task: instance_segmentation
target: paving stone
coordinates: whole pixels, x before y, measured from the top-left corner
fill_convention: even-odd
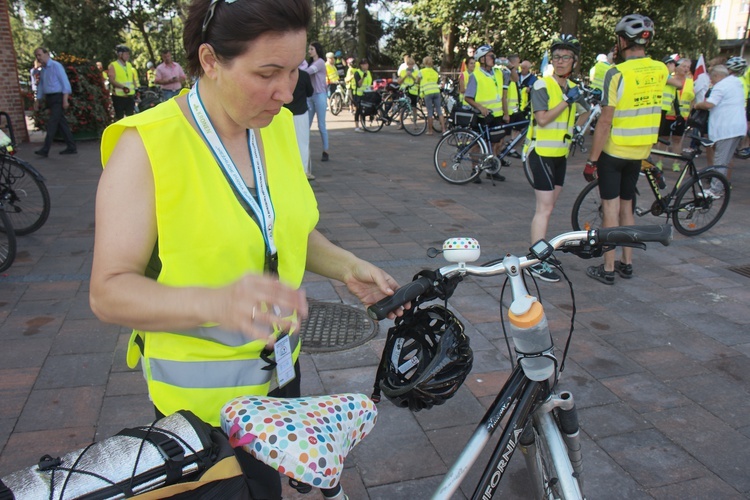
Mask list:
[[[678,351],[671,345],[667,346],[659,347],[648,349],[629,351],[628,356],[640,365],[658,377],[662,382],[674,380],[688,376],[705,373],[709,373],[709,370]]]
[[[16,339],[8,340],[3,341],[3,348],[0,352],[0,367],[6,369],[32,367],[41,367],[50,350],[54,340],[52,337],[46,337],[42,339],[34,339],[25,337]]]
[[[678,392],[648,377],[644,374],[632,374],[603,380],[602,383],[636,411],[642,413],[662,410],[687,404],[689,400]]]
[[[594,499],[599,498],[604,499],[613,498],[633,500],[648,499],[652,498],[634,478],[629,468],[624,468],[617,462],[596,442],[595,442],[584,431],[581,436],[581,443],[583,455],[583,488],[586,498]]]
[[[40,368],[33,367],[28,368],[10,368],[0,370],[0,405],[0,419],[17,419],[21,414],[28,400]]]
[[[619,402],[619,398],[599,381],[585,370],[575,363],[572,359],[567,359],[564,370],[560,377],[558,391],[563,390],[570,391],[573,395],[576,406],[580,409],[587,407]]]
[[[599,446],[642,485],[646,488],[653,488],[701,477],[703,471],[702,466],[687,453],[654,429],[640,430],[627,435],[616,435],[598,440]]]
[[[112,353],[89,353],[87,354],[70,354],[47,357],[37,379],[37,389],[48,389],[87,386],[104,386],[107,382],[112,362]]]
[[[720,498],[724,500],[737,500],[746,499],[747,497],[729,486],[715,476],[708,476],[686,481],[681,481],[677,483],[649,490],[649,492],[656,500],[680,500],[688,498],[698,500],[710,500]]]
[[[459,389],[454,396],[443,404],[434,406],[430,409],[414,413],[415,417],[422,428],[426,431],[453,425],[457,422],[468,423],[476,423],[480,421],[484,413],[484,410],[481,405],[468,389],[464,386]]]
[[[55,339],[51,349],[51,355],[98,353],[109,353],[110,356],[116,345],[120,328],[115,325],[103,325],[97,320],[71,320],[66,321],[62,326]],[[95,323],[99,327],[92,331],[87,331],[84,327]],[[80,324],[83,328],[77,329]]]
[[[124,428],[150,424],[155,421],[155,412],[154,407],[146,394],[138,394],[134,395],[108,396],[104,398],[99,418],[96,436],[96,441],[100,441],[117,433]]]
[[[750,359],[745,356],[732,356],[706,363],[706,366],[717,372],[727,376],[746,390],[750,392]]]
[[[103,385],[83,387],[47,389],[36,389],[30,395],[24,406],[16,428],[16,432],[23,432],[62,429],[76,427],[93,427],[97,423],[105,389]]]
[[[571,356],[580,366],[595,377],[610,377],[635,373],[643,371],[643,368],[615,349],[605,342],[594,336],[586,336],[581,334],[576,336],[575,342]]]
[[[425,500],[430,499],[442,480],[442,476],[434,476],[425,478],[401,481],[378,486],[371,487],[367,489],[368,497],[371,500],[387,500],[402,499]],[[466,497],[459,493],[452,498],[458,500],[465,499]]]
[[[349,349],[326,353],[311,353],[311,358],[317,368],[321,370],[332,370],[368,366],[376,367],[380,359],[367,344]]]
[[[606,405],[583,408],[579,410],[580,425],[592,439],[596,440],[615,435],[626,434],[636,431],[652,428],[652,425],[639,414],[631,409],[626,405],[622,403],[616,403]]]
[[[106,387],[105,397],[128,395],[139,395],[148,398],[148,391],[145,379],[142,372],[136,370],[128,372],[113,372],[109,374],[109,378]]]
[[[750,439],[737,432],[704,409],[696,405],[689,405],[682,408],[675,408],[659,412],[645,414],[644,417],[673,442],[679,445],[729,485],[742,492],[750,492],[750,477],[747,473],[747,465],[750,461]]]
[[[750,394],[726,374],[716,373],[709,373],[700,375],[679,378],[669,382],[668,385],[677,389],[683,394],[709,411],[728,425],[734,428],[750,425]]]

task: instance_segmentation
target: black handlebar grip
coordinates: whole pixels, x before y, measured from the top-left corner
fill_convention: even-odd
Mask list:
[[[367,308],[367,312],[370,317],[375,320],[381,320],[387,317],[390,312],[418,297],[433,286],[433,280],[423,276],[401,287],[392,296],[388,296]]]
[[[666,225],[624,226],[598,229],[597,232],[598,243],[630,243],[653,242],[658,242],[667,247],[672,240],[672,226]]]

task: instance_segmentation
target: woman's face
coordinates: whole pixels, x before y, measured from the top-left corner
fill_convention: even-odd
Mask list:
[[[306,36],[305,30],[290,32],[264,34],[251,43],[246,52],[227,63],[218,63],[216,71],[211,77],[215,80],[224,109],[235,122],[245,128],[261,128],[269,125],[275,115],[279,113],[283,105],[292,101],[292,94],[298,78],[298,67],[303,58]]]
[[[476,61],[472,58],[471,58],[467,60],[467,69],[468,73],[473,73],[475,69],[476,63]]]
[[[563,49],[558,49],[553,52],[552,61],[556,75],[566,75],[571,72],[574,64],[574,54],[571,50]]]
[[[312,45],[311,44],[308,48],[308,54],[311,58],[316,59],[317,59],[318,55],[316,50],[314,46]]]

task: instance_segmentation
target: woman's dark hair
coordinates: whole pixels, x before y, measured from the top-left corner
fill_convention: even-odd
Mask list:
[[[319,59],[325,59],[325,51],[324,51],[322,46],[319,42],[315,41],[310,43],[310,47],[311,45],[315,50],[317,54]],[[309,61],[312,63],[312,60]]]
[[[210,44],[219,60],[223,62],[230,61],[245,52],[251,42],[268,32],[282,33],[307,29],[312,13],[310,0],[262,0],[238,1],[230,3],[220,0],[213,6],[214,10],[204,32],[203,27],[212,0],[193,0],[188,10],[188,16],[184,26],[183,40],[187,61],[187,70],[193,76],[200,77],[203,73],[198,54],[199,48],[202,43]]]

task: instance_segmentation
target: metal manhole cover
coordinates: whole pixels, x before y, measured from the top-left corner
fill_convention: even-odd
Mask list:
[[[728,269],[743,276],[748,277],[750,278],[750,265],[743,265],[745,266],[741,266],[729,267]]]
[[[362,344],[375,337],[378,331],[377,323],[368,317],[365,312],[347,305],[314,301],[310,301],[308,318],[301,323],[300,334],[302,341],[302,350],[306,352],[329,352],[349,349]]]

